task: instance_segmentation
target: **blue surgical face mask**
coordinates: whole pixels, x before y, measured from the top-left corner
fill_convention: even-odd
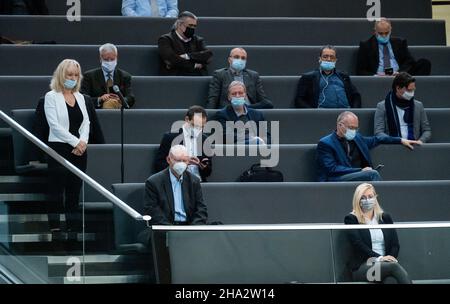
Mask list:
[[[240,72],[241,71],[246,68],[246,60],[239,59],[235,59],[233,58],[232,60],[231,67],[235,70]]]
[[[357,130],[356,132],[356,130],[352,130],[347,128],[346,131],[345,136],[344,134],[345,138],[349,141],[351,141],[355,138]]]
[[[377,40],[380,44],[387,44],[389,42],[390,38],[390,34],[384,37],[377,34],[376,36]]]
[[[233,107],[237,107],[241,106],[245,104],[245,98],[243,97],[232,97],[231,103]]]
[[[373,210],[374,207],[376,203],[376,199],[374,198],[369,198],[367,199],[361,199],[360,204],[361,208],[363,212],[367,212]]]
[[[324,60],[320,61],[320,68],[325,71],[330,71],[334,69],[335,69],[336,63],[337,62],[327,61],[322,61]]]
[[[115,69],[117,65],[117,60],[111,61],[103,61],[102,59],[102,68],[107,72],[113,72]]]
[[[67,89],[71,89],[70,90],[74,88],[77,84],[77,80],[65,79],[64,83],[64,87]]]

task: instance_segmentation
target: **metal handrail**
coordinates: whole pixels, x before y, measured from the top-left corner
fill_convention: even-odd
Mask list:
[[[46,153],[82,180],[99,192],[110,201],[126,213],[132,217],[137,220],[149,220],[148,216],[144,216],[139,213],[124,202],[118,198],[105,188],[98,183],[93,179],[68,161],[47,145],[40,140],[35,136],[2,111],[0,111],[0,117],[9,125],[14,129],[20,133]]]

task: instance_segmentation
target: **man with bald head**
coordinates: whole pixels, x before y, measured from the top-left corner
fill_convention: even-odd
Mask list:
[[[225,107],[228,103],[228,86],[234,81],[238,81],[244,83],[246,88],[248,98],[246,100],[246,104],[249,108],[260,109],[269,109],[273,108],[273,105],[264,92],[262,82],[258,73],[257,72],[246,68],[247,64],[247,52],[242,48],[235,48],[232,49],[228,58],[229,67],[223,68],[215,71],[212,79],[210,83],[207,108],[212,109],[217,109]]]
[[[181,145],[175,145],[170,150],[169,154],[166,159],[169,167],[164,170],[149,177],[145,184],[144,214],[152,216],[151,225],[191,225],[206,224],[207,220],[207,208],[203,200],[202,191],[199,178],[187,170],[190,158],[187,149]]]
[[[337,121],[336,130],[331,134],[320,139],[317,148],[318,180],[322,182],[331,181],[380,181],[381,177],[377,170],[373,169],[373,166],[370,155],[370,150],[381,144],[401,144],[413,150],[413,145],[420,145],[420,142],[411,140],[403,139],[399,137],[382,136],[364,137],[358,133],[359,122],[357,116],[353,113],[349,111],[345,111],[338,116]]]
[[[406,39],[391,36],[392,30],[392,23],[386,18],[382,18],[375,22],[374,33],[369,40],[360,42],[357,63],[357,74],[362,75],[369,76],[373,75],[378,76],[385,76],[396,75],[400,72],[406,72],[412,75],[431,75],[431,64],[429,60],[425,59],[420,59],[416,62],[409,51]]]

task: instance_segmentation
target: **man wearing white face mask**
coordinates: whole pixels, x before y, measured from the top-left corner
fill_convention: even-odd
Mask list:
[[[195,105],[189,108],[185,116],[185,123],[180,131],[176,133],[166,132],[161,141],[154,163],[155,170],[158,172],[167,168],[168,164],[166,161],[167,156],[172,145],[174,145],[176,140],[179,141],[175,143],[185,146],[188,152],[190,159],[188,167],[188,171],[200,178],[202,182],[206,182],[212,171],[212,160],[205,155],[204,154],[203,144],[207,137],[202,131],[203,128],[207,120],[207,114],[203,107]]]
[[[422,143],[429,141],[431,137],[431,128],[423,104],[414,98],[416,87],[415,79],[407,73],[401,71],[394,79],[391,92],[389,92],[385,100],[378,103],[374,121],[374,125],[375,135],[387,135],[401,137],[407,139],[417,140]]]
[[[131,85],[132,77],[129,73],[121,69],[117,68],[118,51],[115,45],[108,43],[103,45],[99,49],[100,61],[101,67],[87,71],[84,75],[80,91],[84,94],[91,96],[93,104],[98,108],[107,109],[117,109],[121,107],[121,103],[119,98],[112,89],[114,85],[118,86],[129,106],[132,107],[135,102],[135,98],[133,94]]]
[[[381,176],[373,167],[370,155],[370,150],[381,144],[401,144],[411,149],[415,144],[420,145],[420,142],[412,140],[405,139],[398,137],[384,136],[364,137],[357,132],[359,125],[358,117],[353,112],[345,111],[338,116],[336,130],[329,135],[321,138],[317,146],[318,180],[322,182],[331,181],[376,181],[381,180]]]
[[[186,147],[179,145],[175,145],[170,150],[169,154],[166,159],[170,167],[149,177],[145,184],[144,214],[149,214],[152,218],[151,225],[193,225],[206,224],[207,220],[207,208],[203,200],[200,179],[190,173],[187,169],[190,159]]]
[[[228,58],[229,67],[216,70],[210,83],[209,90],[208,102],[206,107],[210,109],[217,109],[225,107],[228,103],[228,86],[234,81],[239,81],[245,84],[248,98],[247,101],[247,105],[249,108],[262,109],[272,109],[273,105],[264,92],[261,78],[257,72],[246,68],[248,58],[245,49],[241,48],[232,49]]]

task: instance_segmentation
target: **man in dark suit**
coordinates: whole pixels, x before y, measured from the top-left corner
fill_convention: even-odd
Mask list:
[[[360,42],[357,60],[357,75],[370,76],[374,75],[381,76],[386,76],[395,75],[399,72],[406,72],[412,75],[431,75],[431,62],[426,59],[420,59],[416,62],[409,51],[406,39],[395,37],[391,37],[392,29],[391,23],[387,18],[383,18],[375,23],[375,33],[369,40]]]
[[[302,75],[299,81],[295,103],[296,108],[361,108],[361,96],[351,81],[350,77],[344,72],[336,70],[337,54],[336,48],[328,45],[322,48],[319,57],[320,68]]]
[[[233,143],[242,144],[269,144],[271,140],[269,131],[267,134],[260,134],[260,122],[265,122],[264,114],[261,111],[247,107],[246,102],[247,98],[245,85],[241,82],[237,81],[233,81],[229,86],[228,91],[228,98],[231,103],[215,114],[214,118],[211,120],[219,122],[222,126],[224,138],[223,139],[224,143],[231,144],[229,141],[234,139]],[[234,124],[229,124],[231,122]]]
[[[264,92],[262,82],[257,72],[246,68],[247,56],[247,52],[242,48],[236,48],[232,49],[228,58],[229,67],[220,69],[215,71],[209,87],[209,92],[207,108],[212,109],[217,109],[225,107],[228,103],[228,87],[232,81],[239,81],[245,83],[248,99],[247,108],[264,109],[272,109],[273,105]]]
[[[198,23],[196,16],[190,12],[185,11],[180,14],[174,25],[173,30],[169,33],[161,36],[158,40],[158,48],[160,59],[160,74],[166,76],[208,76],[207,65],[211,62],[212,52],[206,48],[203,38],[194,34]]]
[[[45,0],[0,0],[0,15],[48,15],[49,13]]]
[[[374,169],[370,155],[370,150],[381,144],[401,144],[413,150],[413,145],[421,145],[418,141],[409,140],[396,137],[385,136],[363,137],[357,132],[359,125],[358,117],[352,112],[346,111],[338,115],[336,131],[322,138],[317,145],[317,151],[318,179],[320,182],[333,181],[376,181],[381,180],[380,174]]]
[[[200,180],[195,176],[186,170],[189,163],[189,156],[185,146],[177,145],[171,148],[169,154],[166,159],[170,167],[149,177],[145,184],[144,213],[152,217],[150,225],[198,225],[207,223],[207,208],[203,200],[201,185]]]
[[[167,168],[168,164],[166,160],[169,154],[170,148],[174,145],[180,144],[186,147],[190,158],[189,160],[188,171],[201,179],[201,181],[206,182],[207,177],[211,174],[212,168],[212,161],[204,153],[203,144],[207,137],[202,131],[207,119],[207,114],[203,107],[199,106],[191,106],[188,110],[185,116],[185,123],[179,132],[175,133],[168,132],[163,135],[154,163],[155,169],[158,172]]]
[[[118,95],[115,94],[112,88],[115,84],[118,86],[122,94],[130,107],[134,106],[135,100],[131,86],[132,76],[124,70],[117,68],[118,51],[115,45],[108,43],[103,45],[99,49],[101,66],[102,67],[90,70],[84,73],[80,91],[81,93],[89,95],[96,108],[111,109],[116,109],[121,107],[121,103]]]

